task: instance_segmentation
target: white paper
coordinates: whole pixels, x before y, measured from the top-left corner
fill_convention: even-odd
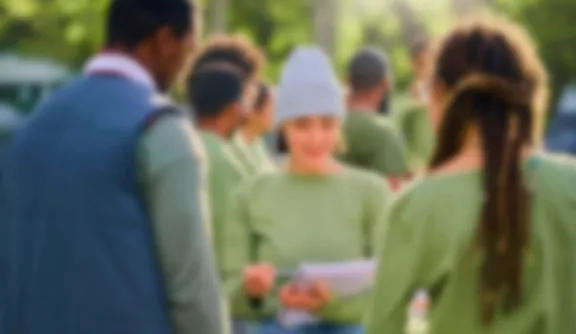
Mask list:
[[[296,272],[295,280],[300,284],[304,285],[316,281],[320,281],[327,285],[332,293],[337,295],[341,298],[353,297],[372,288],[376,269],[376,260],[361,260],[359,261],[353,261],[334,263],[326,263],[322,264],[314,263],[306,263],[301,265]],[[315,323],[320,320],[308,312],[297,310],[282,310],[278,316],[278,320],[284,327],[296,327]]]

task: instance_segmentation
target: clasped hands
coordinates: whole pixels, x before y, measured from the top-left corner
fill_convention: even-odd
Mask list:
[[[283,306],[287,308],[315,312],[324,306],[330,301],[331,295],[329,288],[323,283],[319,281],[315,281],[305,285],[292,283],[288,283],[281,287],[278,297]],[[273,265],[264,263],[249,266],[245,269],[243,277],[243,288],[245,293],[251,297],[263,297],[270,292],[274,285],[276,277],[276,271]]]

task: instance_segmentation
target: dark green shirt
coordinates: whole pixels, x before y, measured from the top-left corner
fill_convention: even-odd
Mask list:
[[[409,172],[409,168],[406,156],[405,147],[398,133],[391,124],[381,119],[374,113],[366,111],[349,111],[343,126],[344,140],[344,152],[341,157],[342,160],[354,166],[375,172],[381,175],[390,176],[403,176]]]

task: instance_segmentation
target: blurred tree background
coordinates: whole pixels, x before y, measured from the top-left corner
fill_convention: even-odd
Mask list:
[[[403,89],[410,79],[408,49],[413,39],[422,35],[433,35],[442,34],[456,16],[485,7],[509,16],[524,24],[538,44],[540,52],[547,64],[555,91],[576,77],[576,31],[573,27],[573,19],[576,15],[576,1],[572,0],[292,0],[288,1],[266,0],[203,0],[204,36],[217,32],[241,33],[246,35],[263,48],[269,58],[268,77],[273,80],[277,75],[283,60],[295,45],[316,42],[328,49],[340,72],[357,47],[368,44],[380,47],[387,52],[392,62],[398,87]],[[84,61],[102,45],[103,19],[106,5],[109,0],[0,0],[0,52],[5,52],[46,57],[56,60],[75,70],[79,69]]]

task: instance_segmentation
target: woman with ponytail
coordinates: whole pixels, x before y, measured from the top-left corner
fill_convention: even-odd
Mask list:
[[[543,109],[546,98],[546,79],[543,67],[531,42],[520,28],[505,20],[488,17],[476,17],[456,26],[438,46],[430,89],[430,112],[437,131],[436,148],[429,165],[428,175],[401,194],[392,205],[387,229],[383,236],[379,272],[377,276],[373,304],[368,316],[367,334],[397,334],[405,332],[407,309],[414,291],[420,288],[428,289],[431,299],[429,334],[563,334],[576,333],[576,174],[576,161],[535,153],[539,145]]]

